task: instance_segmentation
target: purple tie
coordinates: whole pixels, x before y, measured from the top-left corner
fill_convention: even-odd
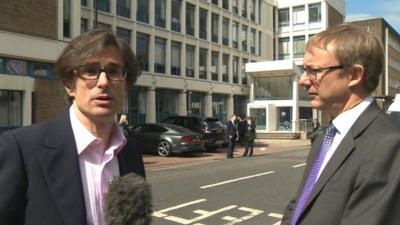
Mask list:
[[[311,193],[314,185],[316,183],[318,174],[325,157],[325,156],[331,145],[336,132],[336,130],[333,124],[326,130],[324,138],[322,144],[321,144],[319,153],[312,167],[308,178],[307,179],[302,192],[299,198],[298,199],[296,207],[292,216],[291,223],[291,225],[296,225],[298,220]]]

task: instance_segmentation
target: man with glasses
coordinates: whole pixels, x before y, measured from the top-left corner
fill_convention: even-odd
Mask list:
[[[400,219],[400,128],[379,108],[371,94],[378,85],[382,71],[384,55],[382,45],[375,36],[364,30],[351,25],[342,24],[317,34],[311,38],[307,44],[304,59],[304,72],[297,82],[308,90],[311,106],[328,114],[332,122],[325,134],[318,137],[311,148],[303,178],[296,197],[289,203],[285,210],[282,224],[291,225],[336,225],[340,224],[353,225],[365,225],[398,224]]]
[[[115,37],[110,30],[93,30],[72,40],[64,50],[55,64],[56,73],[64,84],[70,105],[67,112],[53,119],[37,124],[3,133],[0,139],[0,224],[31,224],[52,225],[59,224],[82,225],[105,225],[103,211],[103,198],[113,177],[133,172],[145,177],[143,160],[137,143],[129,137],[124,136],[117,123],[116,116],[120,111],[129,86],[134,84],[140,72],[135,56],[130,47]]]

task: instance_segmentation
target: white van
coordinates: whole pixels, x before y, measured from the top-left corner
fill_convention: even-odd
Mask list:
[[[389,107],[387,111],[388,114],[397,121],[400,122],[400,94],[396,94],[394,101]]]

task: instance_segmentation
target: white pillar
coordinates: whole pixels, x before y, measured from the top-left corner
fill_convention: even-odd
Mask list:
[[[227,100],[227,119],[226,117],[227,121],[229,119],[231,115],[235,113],[234,110],[234,105],[233,94],[229,94]]]
[[[207,117],[211,117],[213,116],[212,109],[212,93],[210,92],[208,92],[205,97],[205,116]]]
[[[181,116],[186,116],[187,114],[187,97],[186,90],[180,90],[179,97],[179,103],[178,114]]]

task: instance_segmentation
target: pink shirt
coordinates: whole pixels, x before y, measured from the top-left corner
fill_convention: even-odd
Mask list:
[[[86,207],[87,223],[89,225],[105,225],[103,210],[103,195],[107,192],[109,184],[113,178],[115,176],[119,175],[119,167],[117,155],[126,143],[126,139],[116,122],[114,124],[109,147],[105,150],[102,140],[96,137],[83,125],[77,117],[72,106],[70,108],[70,118],[79,158],[80,169]]]

